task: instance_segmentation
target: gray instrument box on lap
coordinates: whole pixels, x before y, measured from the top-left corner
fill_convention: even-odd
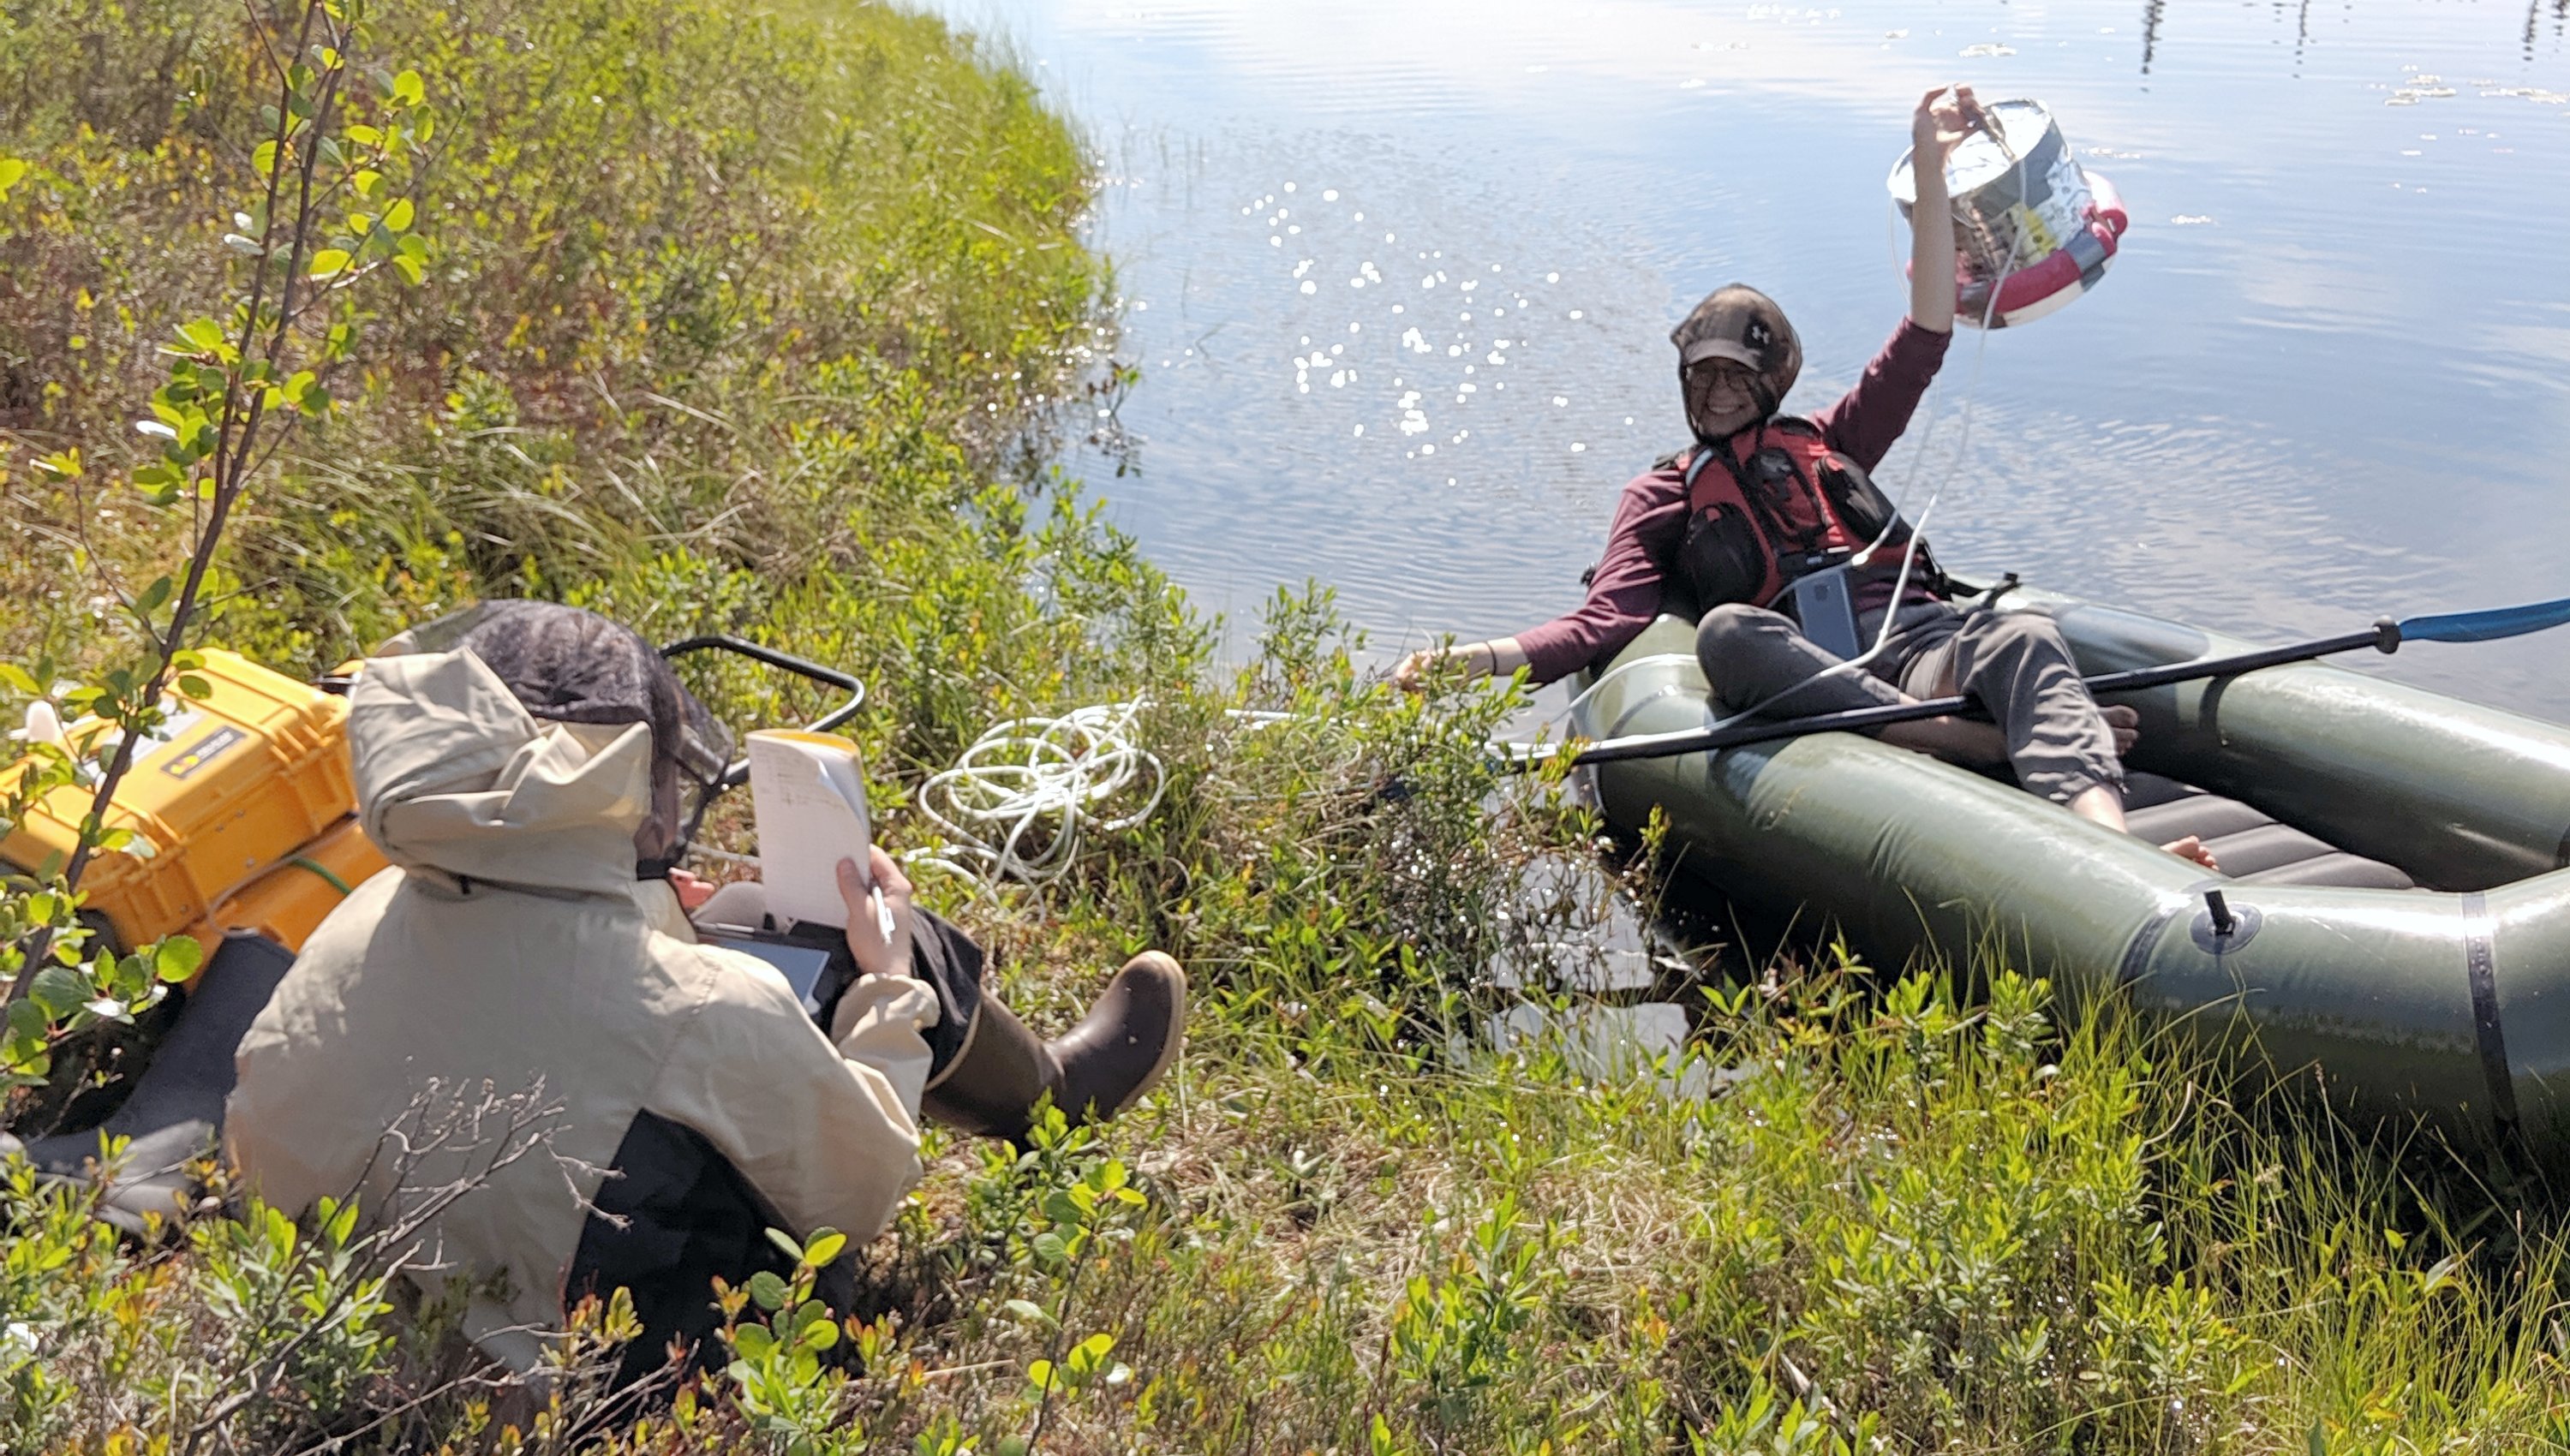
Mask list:
[[[1806,639],[1843,660],[1856,658],[1865,651],[1853,596],[1853,570],[1845,563],[1812,571],[1797,578],[1788,588],[1784,600]]]

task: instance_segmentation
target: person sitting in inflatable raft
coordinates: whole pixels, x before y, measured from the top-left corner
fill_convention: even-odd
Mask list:
[[[2122,753],[2132,743],[2137,718],[2129,708],[2102,709],[2089,694],[2056,624],[2036,612],[1959,611],[1942,599],[1942,581],[1922,542],[1897,603],[1896,580],[1914,543],[1868,475],[1902,434],[1941,363],[1954,321],[1956,286],[1952,228],[1915,227],[1910,312],[1847,396],[1803,418],[1778,411],[1801,368],[1800,342],[1781,308],[1763,292],[1738,283],[1714,291],[1673,330],[1683,402],[1695,442],[1626,485],[1585,600],[1574,611],[1514,636],[1415,651],[1395,668],[1395,682],[1414,689],[1431,669],[1499,674],[1523,668],[1541,684],[1613,655],[1653,620],[1673,583],[1701,606],[1697,653],[1723,711],[1798,716],[1960,693],[1980,700],[1995,722],[1940,718],[1884,727],[1884,740],[1970,765],[2010,764],[2022,786],[2108,828],[2124,828]],[[1947,217],[1943,160],[1982,121],[1969,87],[1928,92],[1913,118],[1920,194],[1914,217]],[[1778,610],[1833,576],[1843,585],[1840,653],[1814,640],[1819,623]],[[1861,672],[1822,674],[1876,636],[1887,611],[1895,615],[1886,648]],[[2192,836],[2166,847],[2212,868],[2212,858]]]

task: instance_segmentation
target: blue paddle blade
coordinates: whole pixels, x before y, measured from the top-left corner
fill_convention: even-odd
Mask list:
[[[2555,600],[2481,611],[2417,616],[2399,621],[2398,628],[2402,640],[2459,643],[2497,640],[2570,623],[2570,597]]]

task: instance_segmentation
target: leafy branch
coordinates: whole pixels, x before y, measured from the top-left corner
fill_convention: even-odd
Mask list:
[[[23,1083],[46,1075],[53,1043],[100,1018],[125,1020],[195,971],[202,952],[156,945],[122,957],[94,950],[95,930],[80,914],[80,884],[98,856],[134,846],[133,830],[109,824],[120,786],[172,717],[172,695],[200,700],[211,692],[192,641],[227,526],[264,467],[299,427],[328,418],[333,402],[323,378],[348,358],[357,332],[356,285],[387,266],[413,284],[422,280],[429,246],[413,229],[418,208],[411,192],[435,127],[420,74],[357,69],[365,0],[246,0],[246,15],[274,102],[261,108],[262,137],[246,156],[253,181],[220,245],[235,258],[229,308],[182,323],[163,349],[169,369],[136,431],[158,443],[157,455],[131,472],[131,484],[156,508],[192,513],[185,565],[131,593],[110,584],[143,645],[132,657],[67,688],[54,685],[53,664],[0,664],[0,684],[42,704],[51,732],[30,732],[30,757],[0,802],[0,827],[16,828],[51,801],[88,791],[68,852],[11,889],[0,917],[9,1010],[0,1079]],[[76,446],[42,457],[38,469],[78,493],[91,469]],[[0,158],[0,190],[34,174],[28,162]]]

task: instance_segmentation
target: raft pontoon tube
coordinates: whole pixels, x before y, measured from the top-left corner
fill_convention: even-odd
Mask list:
[[[2570,1155],[2570,729],[2320,663],[2302,663],[2116,696],[2141,713],[2133,820],[2142,835],[2205,834],[2229,873],[2221,877],[1988,777],[1845,732],[1589,768],[1607,820],[1635,831],[1661,808],[1683,864],[1743,907],[1827,922],[1882,964],[1933,950],[1961,959],[1998,941],[2014,965],[2047,976],[2070,998],[2115,991],[2234,1050],[2259,1049],[2280,1075],[2318,1067],[2335,1103],[2373,1114],[2421,1113],[2470,1140],[2518,1138],[2549,1161]],[[1610,662],[1574,715],[1574,731],[1592,739],[1703,728],[1716,721],[1686,619],[1664,616]],[[1989,609],[2051,611],[2089,675],[2250,649],[2253,644],[2148,616],[2025,587]]]

